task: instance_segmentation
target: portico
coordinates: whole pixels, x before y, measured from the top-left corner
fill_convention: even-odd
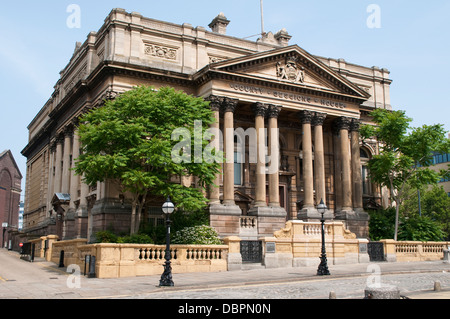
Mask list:
[[[204,94],[215,112],[217,122],[214,127],[223,130],[223,148],[226,158],[223,168],[223,181],[220,187],[210,191],[211,223],[228,234],[238,233],[240,215],[256,216],[258,220],[258,235],[269,235],[283,226],[286,220],[297,219],[308,221],[318,221],[320,216],[315,207],[322,198],[329,208],[326,218],[344,220],[351,229],[355,221],[367,223],[368,219],[362,208],[362,194],[361,165],[359,155],[359,107],[368,97],[365,92],[321,64],[296,46],[265,53],[213,64],[198,73],[202,78],[202,87],[210,87]],[[303,72],[301,77],[282,78],[279,70],[288,65]],[[254,127],[256,145],[251,145],[251,138],[240,142],[236,137],[239,129],[248,132]],[[231,153],[236,152],[238,142],[245,143],[244,163],[232,161]],[[236,205],[241,193],[247,194],[251,199],[250,203]]]

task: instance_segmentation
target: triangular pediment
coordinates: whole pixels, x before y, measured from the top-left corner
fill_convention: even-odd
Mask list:
[[[361,89],[356,85],[339,74],[310,54],[296,45],[249,55],[219,62],[211,64],[205,69],[198,73],[211,72],[215,72],[230,76],[244,77],[251,81],[253,80],[266,81],[285,86],[293,86],[309,90],[348,96],[363,100],[370,98],[369,94]]]

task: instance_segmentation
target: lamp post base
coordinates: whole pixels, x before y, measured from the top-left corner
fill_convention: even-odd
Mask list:
[[[159,287],[173,287],[174,285],[174,283],[172,279],[172,275],[170,261],[166,261],[163,274],[162,275],[160,281]]]
[[[329,276],[330,274],[327,263],[327,259],[325,255],[324,257],[322,254],[321,258],[321,262],[318,268],[317,273],[318,276]]]

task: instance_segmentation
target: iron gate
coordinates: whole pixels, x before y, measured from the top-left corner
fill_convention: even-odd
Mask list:
[[[369,242],[368,245],[368,251],[369,257],[371,262],[378,262],[385,261],[384,250],[384,244],[381,242]]]
[[[241,241],[240,246],[240,250],[242,258],[242,262],[245,263],[261,263],[262,261],[262,241]]]

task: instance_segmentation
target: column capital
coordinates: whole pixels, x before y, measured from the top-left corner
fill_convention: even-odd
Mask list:
[[[50,151],[51,153],[55,153],[56,151],[57,139],[53,139],[50,143]]]
[[[311,124],[312,121],[314,117],[314,112],[306,110],[301,110],[299,114],[299,118],[302,124]]]
[[[74,129],[74,127],[71,122],[70,124],[65,127],[64,126],[63,133],[65,137],[71,137],[73,135]]]
[[[74,117],[73,119],[72,117],[71,124],[73,128],[73,130],[77,130],[79,126],[80,123],[79,118],[80,117]]]
[[[324,113],[315,112],[312,121],[312,125],[315,126],[323,126],[325,120],[328,114]]]
[[[341,117],[339,118],[338,118],[334,121],[333,126],[334,131],[337,135],[340,131],[341,130],[346,130],[348,131],[352,122],[352,119],[347,117]]]
[[[221,109],[222,107],[223,112],[230,112],[234,113],[238,104],[238,102],[239,100],[226,97],[224,97],[221,104]]]
[[[362,122],[358,119],[352,119],[350,126],[350,130],[352,131],[359,132],[361,123]]]
[[[252,105],[252,110],[254,111],[255,115],[255,117],[260,116],[265,117],[268,111],[268,106],[265,104],[258,102]]]
[[[210,103],[211,110],[216,111],[220,111],[221,106],[223,102],[223,97],[218,96],[214,95],[211,95],[206,98],[205,97],[205,101],[211,102]]]
[[[57,134],[55,138],[56,145],[57,144],[62,144],[64,143],[65,133],[63,132],[61,132]]]
[[[268,105],[267,114],[268,117],[271,118],[278,118],[280,113],[282,109],[282,106],[272,105]]]

